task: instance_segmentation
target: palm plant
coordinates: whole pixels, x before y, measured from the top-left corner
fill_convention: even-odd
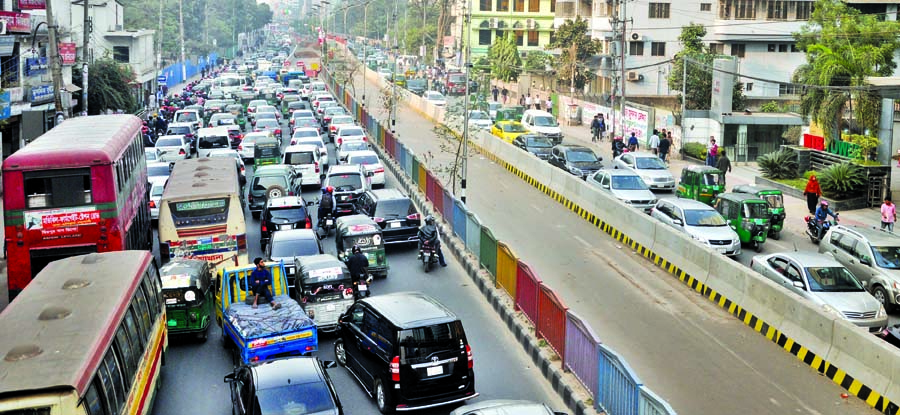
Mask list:
[[[778,150],[758,157],[757,162],[758,166],[762,173],[763,177],[774,180],[783,179],[792,179],[798,177],[798,165],[796,153],[786,149]]]
[[[848,199],[863,193],[867,187],[865,171],[857,165],[849,162],[832,165],[820,171],[818,175],[819,181],[823,192],[825,196],[837,199]]]

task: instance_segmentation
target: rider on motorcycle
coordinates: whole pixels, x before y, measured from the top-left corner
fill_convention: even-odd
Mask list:
[[[334,189],[331,185],[326,187],[322,188],[322,194],[319,202],[318,211],[318,229],[324,229],[326,216],[335,211],[336,207],[333,194]]]
[[[441,248],[441,245],[438,230],[435,225],[435,220],[433,216],[429,215],[425,219],[425,225],[420,228],[418,233],[419,243],[419,249],[421,252],[423,244],[427,242],[437,253],[439,262],[442,267],[447,267]]]
[[[821,238],[822,234],[823,226],[829,215],[837,221],[838,219],[838,214],[831,210],[827,201],[823,199],[820,204],[816,209],[815,214],[816,223],[817,227],[818,237]]]

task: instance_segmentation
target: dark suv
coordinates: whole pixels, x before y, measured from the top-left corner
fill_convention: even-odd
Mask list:
[[[560,144],[553,147],[550,152],[549,163],[562,169],[584,180],[589,176],[602,168],[602,157],[597,156],[591,149],[580,145],[564,144]]]
[[[283,165],[268,165],[257,167],[254,173],[250,189],[248,193],[248,202],[250,211],[253,218],[259,218],[262,211],[266,205],[267,200],[287,196],[300,195],[300,177],[291,166]]]
[[[328,172],[322,187],[333,187],[336,207],[335,217],[356,214],[356,209],[355,202],[364,192],[370,189],[370,179],[374,174],[371,172],[366,172],[361,165],[342,165],[331,167]]]
[[[433,298],[419,292],[403,292],[370,297],[360,300],[339,318],[339,336],[335,343],[336,362],[350,370],[371,396],[375,397],[377,406],[382,413],[427,408],[457,403],[476,397],[472,353],[461,322],[452,312]]]
[[[260,226],[260,244],[263,249],[269,241],[272,233],[279,230],[298,229],[312,229],[312,223],[307,209],[308,203],[300,196],[287,196],[267,200],[266,204],[262,212]]]
[[[421,224],[420,216],[411,200],[397,189],[379,189],[366,192],[359,197],[356,204],[358,213],[371,217],[382,229],[382,236],[385,244],[392,244],[417,242],[418,229]]]

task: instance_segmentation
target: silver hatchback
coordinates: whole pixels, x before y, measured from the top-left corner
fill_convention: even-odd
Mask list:
[[[639,176],[629,171],[604,169],[598,171],[587,179],[587,183],[598,188],[602,191],[609,194],[630,206],[643,211],[648,212],[657,202],[657,198],[649,189]]]
[[[686,199],[670,199],[668,200],[659,200],[651,210],[651,216],[687,235],[699,242],[722,254],[735,257],[741,253],[741,243],[738,234],[730,227],[722,215],[713,208],[700,202]]]
[[[872,228],[854,227],[840,225],[832,227],[819,244],[819,252],[830,256],[848,269],[863,283],[865,287],[875,298],[881,302],[887,311],[898,308],[900,301],[900,236],[893,233]]]
[[[665,163],[656,155],[649,153],[638,153],[626,153],[621,155],[613,160],[613,167],[616,169],[622,169],[630,171],[640,176],[650,189],[655,190],[661,190],[674,191],[676,187],[676,182],[674,177],[668,169]]]

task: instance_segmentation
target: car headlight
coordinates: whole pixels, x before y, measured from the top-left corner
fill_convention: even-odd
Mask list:
[[[196,300],[196,294],[193,290],[189,290],[184,293],[184,297],[185,301],[192,302]]]
[[[887,316],[886,310],[885,309],[883,305],[881,305],[880,304],[879,309],[876,315],[876,318],[883,318]]]
[[[696,235],[691,235],[691,237],[695,240],[699,241],[699,242],[704,244],[708,244],[708,242],[706,239]]]
[[[823,304],[822,306],[822,310],[827,313],[843,316],[838,310],[831,306],[827,304]]]
[[[582,170],[576,167],[570,165],[569,170],[572,174],[579,175],[583,175],[583,174]]]
[[[653,180],[653,178],[649,176],[645,175],[639,175],[639,176],[645,184],[650,185],[652,184]]]
[[[896,281],[892,283],[893,288],[896,290],[900,291],[900,282]]]
[[[624,199],[620,198],[619,200],[626,204],[630,205],[631,203],[632,205],[632,201],[628,199]]]

